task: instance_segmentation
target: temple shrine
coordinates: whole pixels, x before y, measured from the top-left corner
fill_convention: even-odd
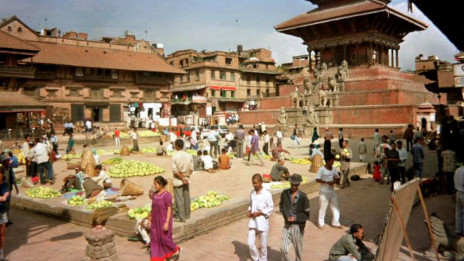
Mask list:
[[[278,97],[263,98],[260,102],[262,109],[258,112],[241,112],[241,121],[245,124],[256,124],[255,119],[259,118],[267,124],[279,126],[279,116],[284,108],[288,118],[286,122],[288,127],[298,124],[308,127],[327,127],[335,129],[344,128],[345,134],[351,137],[370,137],[376,127],[383,133],[393,130],[398,135],[402,135],[404,128],[409,124],[420,126],[424,116],[420,109],[425,103],[431,106],[440,104],[439,98],[424,87],[425,78],[413,73],[402,72],[399,63],[399,50],[405,36],[411,32],[425,30],[427,25],[388,6],[390,0],[308,0],[319,7],[278,24],[275,29],[279,32],[301,38],[307,47],[309,60],[307,67],[309,74],[300,77],[304,79],[291,81],[280,87]],[[427,115],[426,119],[428,128],[435,129],[434,118]],[[313,112],[318,120],[315,124]]]

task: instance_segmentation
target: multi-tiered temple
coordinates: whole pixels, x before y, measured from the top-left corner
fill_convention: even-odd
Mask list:
[[[318,116],[319,124],[335,128],[344,127],[346,132],[353,136],[370,136],[374,128],[384,129],[383,132],[393,129],[399,134],[407,124],[419,124],[422,116],[421,111],[425,101],[435,104],[439,103],[438,99],[425,89],[423,82],[417,75],[401,72],[399,66],[399,54],[400,44],[408,33],[426,29],[427,25],[388,6],[389,0],[310,0],[319,7],[282,23],[274,28],[279,32],[300,37],[308,47],[309,57],[316,60],[308,62],[309,77],[305,77],[303,86],[293,85],[280,86],[280,97],[261,99],[261,112],[242,112],[242,122],[251,124],[257,118],[262,119],[269,124],[278,124],[281,107],[285,107],[288,115],[288,125],[298,124],[315,125],[308,118],[310,114],[301,111],[313,111]],[[429,124],[433,118],[427,118]]]

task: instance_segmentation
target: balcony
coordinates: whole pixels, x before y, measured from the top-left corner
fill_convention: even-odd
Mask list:
[[[12,66],[0,66],[0,76],[3,77],[25,78],[30,79],[34,79],[34,76],[36,68],[32,67]]]
[[[135,80],[137,84],[141,84],[160,85],[170,85],[172,80],[171,79],[157,76],[145,76],[140,74],[136,74],[136,76]]]
[[[100,82],[118,82],[118,79],[112,78],[112,76],[100,75],[84,75],[82,76],[74,76],[74,80],[79,81],[83,81]]]
[[[57,74],[56,71],[36,71],[35,75],[35,79],[44,80],[53,80],[57,78]]]

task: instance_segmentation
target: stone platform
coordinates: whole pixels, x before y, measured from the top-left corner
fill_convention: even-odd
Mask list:
[[[251,183],[250,186],[238,188],[238,195],[229,201],[225,201],[221,206],[213,208],[202,208],[192,213],[192,218],[186,223],[174,223],[174,238],[176,242],[182,242],[194,237],[243,218],[246,216],[249,201],[248,196],[251,189]],[[58,198],[45,200],[31,198],[23,193],[13,196],[11,204],[13,207],[53,217],[83,226],[90,227],[92,211],[85,210],[83,207],[72,207],[67,205],[64,198]],[[108,219],[107,227],[115,231],[116,234],[123,236],[134,235],[135,221],[128,218],[126,213],[120,213]],[[307,193],[318,191],[319,186],[315,181],[315,173],[303,174],[308,177],[309,183],[301,185],[300,189]],[[351,168],[350,175],[356,174],[360,175],[365,173],[368,164],[353,162]],[[278,203],[281,190],[271,190],[276,207]],[[120,204],[130,203],[128,202],[121,202]]]

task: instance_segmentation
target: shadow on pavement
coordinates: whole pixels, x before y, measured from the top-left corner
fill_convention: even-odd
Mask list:
[[[56,236],[49,239],[52,241],[56,241],[72,239],[78,238],[83,236],[85,234],[81,232],[69,232],[71,233],[62,234],[64,235]]]
[[[246,261],[250,259],[251,259],[248,245],[244,244],[241,242],[235,240],[231,243],[235,246],[235,250],[234,254],[237,255],[239,261]],[[281,252],[268,247],[268,260],[281,260],[282,258]]]

